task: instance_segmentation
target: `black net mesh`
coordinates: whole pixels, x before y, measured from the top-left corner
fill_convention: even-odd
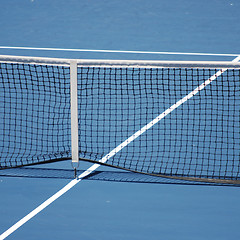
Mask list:
[[[187,101],[152,127],[107,161],[108,164],[140,172],[168,175],[213,178],[238,178],[239,174],[240,104],[240,93],[239,70],[228,70],[192,98]],[[80,68],[78,73],[79,79],[79,117],[80,157],[99,160],[126,139],[196,88],[216,73],[216,69],[115,69],[93,68]]]
[[[178,177],[199,178],[207,181],[212,179],[229,180],[239,180],[240,146],[240,69],[229,69],[223,73],[215,80],[156,124],[109,159],[105,164],[143,173]],[[124,141],[167,109],[180,100],[216,73],[217,69],[167,68],[124,68],[78,67],[79,139],[79,158],[91,161],[98,161]],[[71,159],[70,99],[70,74],[69,67],[27,64],[18,64],[0,63],[0,89],[1,93],[0,106],[1,115],[0,142],[0,168],[6,168],[46,162]]]
[[[71,132],[70,119],[70,95],[69,68],[65,67],[19,64],[10,64],[0,63],[0,93],[1,91],[0,106],[1,121],[0,124],[0,168],[22,166],[52,160],[59,158],[70,156],[71,147],[70,136]]]

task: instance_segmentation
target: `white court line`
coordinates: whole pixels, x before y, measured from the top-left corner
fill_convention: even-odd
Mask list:
[[[120,53],[139,54],[150,54],[169,55],[185,55],[204,56],[231,56],[235,57],[240,55],[238,54],[224,54],[204,53],[194,53],[174,52],[170,52],[150,51],[144,51],[120,50],[107,50],[87,49],[76,49],[56,48],[48,48],[28,47],[24,47],[4,46],[0,46],[0,49],[6,49],[25,50],[32,50],[51,51],[60,51],[79,52],[89,52],[108,53]]]
[[[99,162],[104,163],[120,151],[130,143],[153,126],[170,113],[185,102],[191,98],[208,85],[224,72],[228,69],[222,69],[212,76],[198,87],[191,92],[186,96],[177,102],[150,122],[119,145],[115,148],[108,154],[102,158]],[[64,187],[51,197],[44,202],[31,212],[3,233],[0,236],[0,240],[3,240],[36,215],[57,199],[73,187],[85,177],[87,176],[97,169],[101,164],[94,164],[84,172],[75,179],[71,181]],[[240,55],[232,61],[233,62],[238,62],[240,59]]]

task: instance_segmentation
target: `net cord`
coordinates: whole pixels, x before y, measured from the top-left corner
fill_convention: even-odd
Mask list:
[[[69,67],[69,66],[72,61],[76,61],[79,67],[99,67],[106,68],[104,67],[117,68],[115,67],[122,68],[181,68],[192,68],[223,69],[221,68],[236,69],[234,68],[240,69],[240,62],[218,61],[168,61],[160,60],[162,61],[156,60],[118,60],[96,59],[74,59],[56,58],[40,57],[18,56],[4,55],[0,55],[0,62],[6,63],[27,64],[49,65],[54,66],[65,66]]]
[[[228,69],[221,69],[213,75],[207,80],[198,87],[196,88],[186,96],[177,102],[158,116],[139,130],[115,148],[108,154],[102,158],[99,162],[105,163],[108,159],[112,157],[133,141],[142,134],[161,120],[178,107],[191,98],[208,85],[224,72]],[[98,168],[101,164],[94,164],[76,178],[68,183],[68,184],[52,196],[24,217],[3,233],[0,236],[0,240],[3,240],[36,215],[52,203],[78,183],[85,177],[89,175]],[[238,62],[240,59],[240,55],[232,61],[233,62]]]

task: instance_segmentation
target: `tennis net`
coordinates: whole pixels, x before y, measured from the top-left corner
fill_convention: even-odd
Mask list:
[[[94,162],[127,170],[164,177],[211,182],[239,182],[240,159],[240,64],[236,62],[174,62],[150,61],[84,60],[73,60],[77,63],[78,137],[78,155],[80,160]],[[0,56],[0,89],[1,93],[0,106],[0,169],[67,160],[72,158],[71,123],[70,59],[56,59],[4,56]]]

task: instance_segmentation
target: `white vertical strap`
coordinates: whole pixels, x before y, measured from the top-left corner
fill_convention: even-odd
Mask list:
[[[70,86],[71,106],[71,138],[72,158],[72,162],[78,162],[79,160],[79,156],[78,137],[78,103],[77,84],[77,61],[75,60],[71,60],[70,65]]]

